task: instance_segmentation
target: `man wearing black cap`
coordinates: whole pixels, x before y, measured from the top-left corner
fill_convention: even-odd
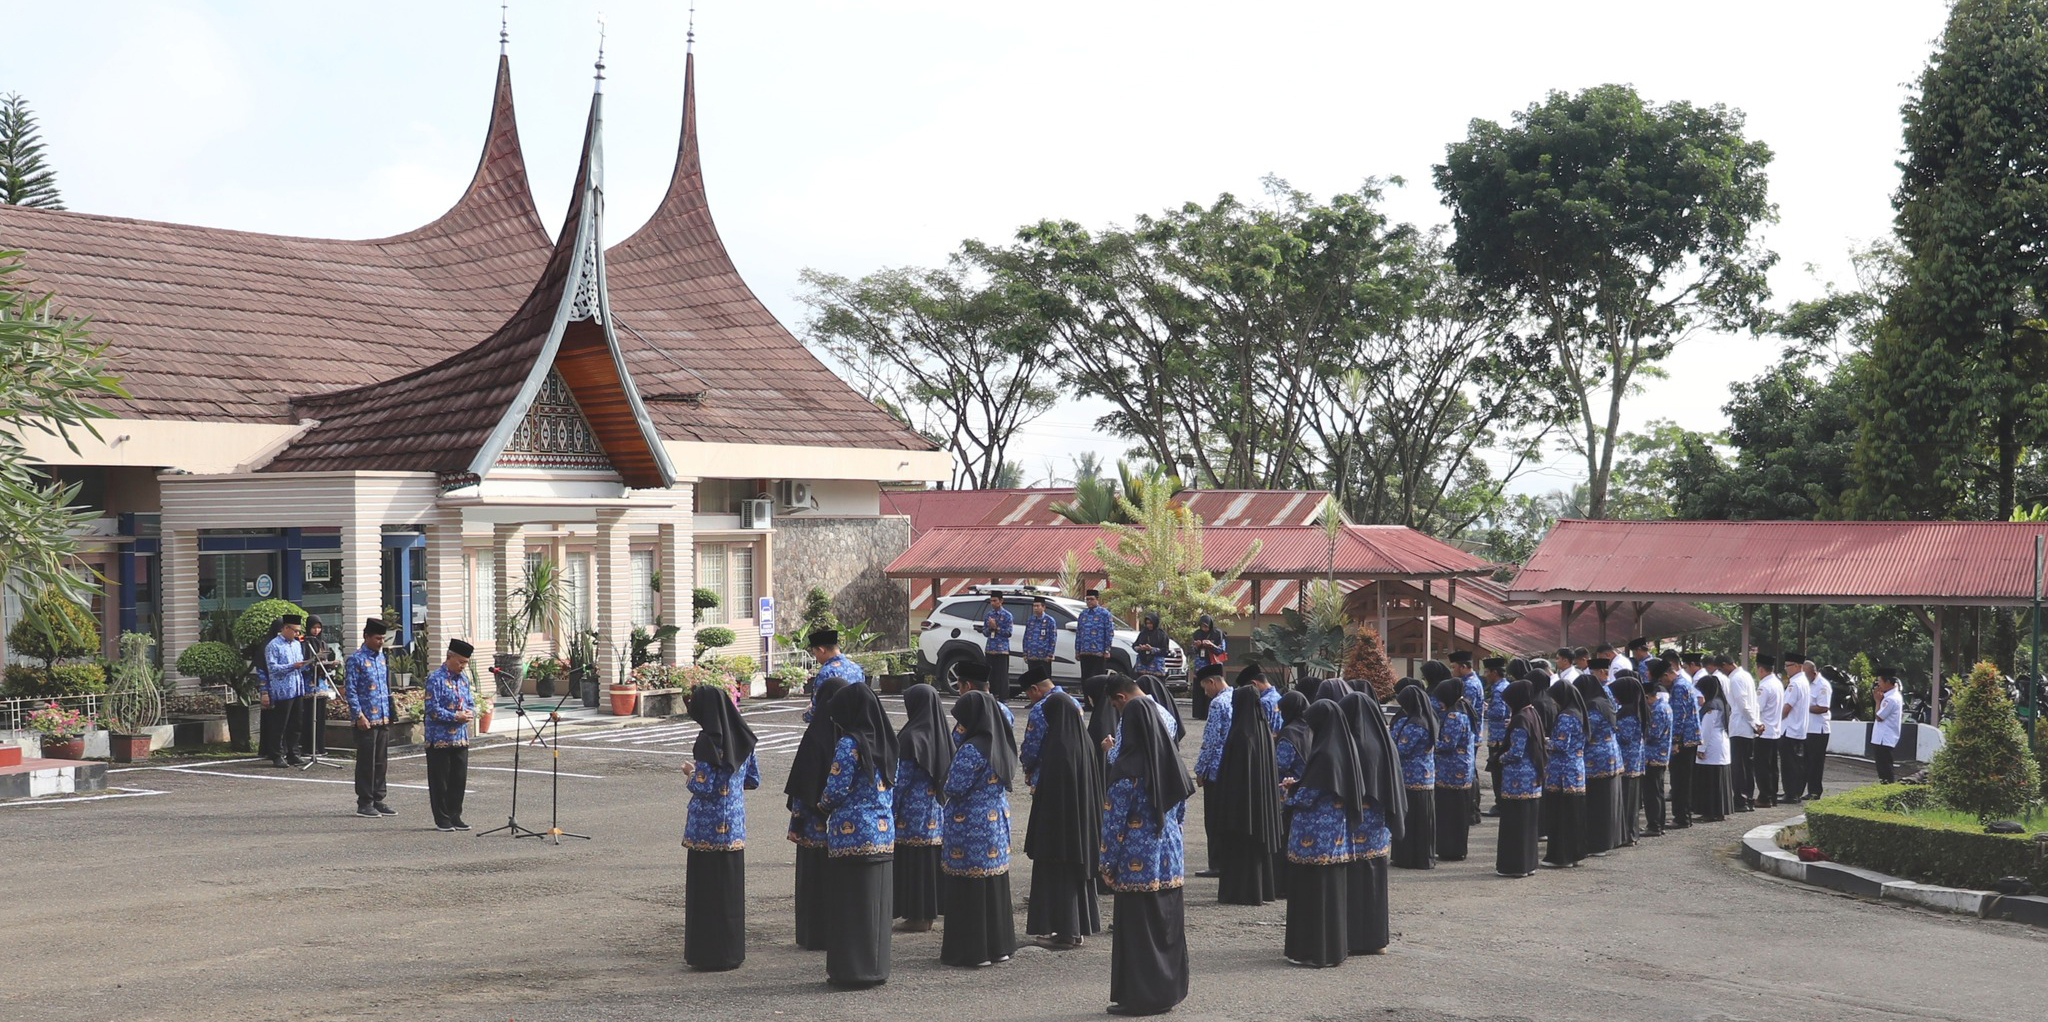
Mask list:
[[[1047,612],[1047,599],[1043,595],[1033,597],[1029,616],[1026,621],[1023,642],[1026,669],[1017,686],[1027,692],[1042,681],[1051,679],[1057,651],[1058,628],[1056,622]],[[1035,702],[1043,695],[1029,698]]]
[[[380,619],[370,618],[363,627],[361,647],[345,660],[343,694],[350,708],[356,735],[355,787],[358,817],[370,818],[398,815],[384,802],[387,794],[388,736],[390,698],[386,660],[382,649],[388,628]]]
[[[839,678],[850,684],[866,684],[866,678],[862,668],[839,652],[840,637],[836,629],[820,629],[811,631],[806,639],[808,651],[820,667],[810,680],[812,709],[804,715],[807,723],[816,709],[816,691],[826,679]]]
[[[1490,775],[1495,804],[1487,810],[1486,815],[1498,817],[1503,764],[1498,759],[1505,746],[1509,717],[1504,695],[1511,682],[1506,673],[1509,660],[1501,657],[1489,657],[1481,661],[1481,685],[1485,693],[1482,736],[1487,749],[1486,768]]]
[[[1785,655],[1783,676],[1784,694],[1781,713],[1781,732],[1778,752],[1781,771],[1782,793],[1779,797],[1780,803],[1795,804],[1804,799],[1806,783],[1805,756],[1806,738],[1810,715],[1811,687],[1805,672],[1803,653],[1793,652]]]
[[[1478,674],[1473,669],[1474,654],[1467,650],[1454,650],[1447,655],[1455,679],[1459,680],[1465,702],[1470,736],[1469,750],[1475,764],[1479,762],[1480,740],[1482,736],[1482,714],[1485,702],[1485,689]],[[1477,825],[1481,822],[1479,786],[1475,783],[1467,786],[1469,825]]]
[[[987,598],[987,609],[980,629],[985,637],[984,653],[988,669],[988,690],[1000,704],[1006,704],[1010,693],[1010,677],[1009,664],[1014,626],[1014,615],[1004,608],[1004,595],[1000,592],[990,592]]]
[[[1228,686],[1221,663],[1210,663],[1198,669],[1195,680],[1208,704],[1209,712],[1205,719],[1201,746],[1194,768],[1194,780],[1204,791],[1205,830],[1212,866],[1195,874],[1199,877],[1212,878],[1221,875],[1215,865],[1214,850],[1218,844],[1216,826],[1218,811],[1215,783],[1219,775],[1224,750],[1232,722],[1232,707],[1230,698],[1221,698]]]
[[[985,665],[968,662],[960,662],[955,669],[955,693],[961,695],[974,690],[988,691],[989,670]],[[1014,715],[1006,703],[998,701],[997,706],[1006,720],[1014,727]]]
[[[298,745],[303,727],[301,714],[306,694],[305,669],[312,658],[299,633],[304,619],[298,614],[282,615],[280,633],[265,646],[264,657],[267,681],[262,693],[261,744],[273,766],[299,765]]]
[[[471,643],[458,639],[450,639],[444,663],[430,673],[425,683],[424,729],[430,805],[438,831],[470,831],[461,815],[466,787],[468,736],[468,723],[475,718],[473,692],[464,672],[474,651]]]
[[[1099,589],[1087,589],[1085,595],[1086,608],[1079,615],[1076,624],[1075,649],[1082,680],[1105,674],[1115,631],[1115,620],[1107,608],[1101,606]]]

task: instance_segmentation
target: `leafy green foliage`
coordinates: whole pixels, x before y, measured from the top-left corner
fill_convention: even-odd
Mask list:
[[[0,203],[60,210],[65,208],[56,184],[55,173],[44,160],[44,148],[35,119],[22,96],[12,93],[0,98]]]
[[[1767,286],[1763,275],[1776,258],[1753,243],[1752,228],[1776,218],[1765,192],[1769,148],[1743,138],[1740,112],[1679,102],[1653,108],[1628,86],[1602,85],[1571,95],[1556,93],[1516,115],[1513,126],[1475,119],[1465,140],[1451,145],[1434,175],[1456,231],[1450,257],[1489,302],[1537,322],[1550,365],[1539,381],[1576,426],[1572,441],[1587,465],[1590,515],[1605,518],[1624,399],[1669,354],[1676,341],[1696,326],[1756,325]]]
[[[537,632],[552,635],[560,634],[570,609],[572,583],[568,580],[559,564],[548,556],[528,560],[521,585],[508,594],[512,612],[500,618],[497,653],[513,657],[522,657],[530,634]]]
[[[710,626],[698,629],[695,633],[696,649],[693,656],[693,660],[701,658],[707,650],[725,647],[736,641],[737,635],[732,628],[721,626]]]
[[[1281,611],[1281,620],[1252,630],[1251,636],[1254,652],[1259,658],[1290,666],[1296,673],[1297,687],[1301,678],[1330,676],[1336,672],[1345,650],[1346,641],[1342,625],[1318,624],[1292,607]]]
[[[46,591],[30,603],[22,617],[8,633],[7,642],[13,651],[43,662],[46,668],[58,661],[90,655],[99,650],[98,625],[84,605],[57,593]]]
[[[105,671],[99,663],[59,663],[46,669],[13,664],[4,669],[4,694],[16,697],[47,697],[105,692]]]
[[[233,631],[235,647],[246,650],[252,645],[265,639],[273,622],[286,614],[305,616],[306,612],[302,607],[284,599],[273,598],[258,601],[243,611],[236,620]]]
[[[701,622],[704,613],[721,605],[722,597],[717,592],[703,587],[697,587],[692,590],[692,618],[693,624]]]
[[[1855,705],[1856,719],[1860,721],[1870,721],[1875,719],[1875,674],[1872,662],[1867,654],[1859,651],[1851,658],[1847,670],[1857,687]]]
[[[249,667],[235,647],[216,641],[202,641],[187,647],[177,658],[175,668],[182,675],[199,679],[206,684],[226,684],[247,672]]]
[[[2048,866],[2039,859],[2027,835],[1984,834],[1982,827],[1912,816],[1908,810],[1927,790],[1903,785],[1876,785],[1806,803],[1803,807],[1811,839],[1831,860],[1912,879],[1965,888],[1989,889],[2003,876],[2030,876],[2037,886],[2048,886]]]
[[[1945,743],[1930,763],[1929,781],[1936,798],[1949,807],[1986,819],[2018,815],[2039,792],[2040,776],[2025,733],[2018,720],[1996,664],[1980,662],[1956,693],[1953,718],[1943,728]]]
[[[1201,519],[1177,501],[1164,481],[1142,481],[1133,497],[1121,501],[1125,511],[1137,524],[1105,524],[1115,541],[1115,547],[1098,538],[1093,549],[1108,581],[1104,602],[1113,613],[1128,620],[1145,611],[1159,614],[1161,625],[1169,634],[1185,634],[1195,629],[1202,614],[1210,614],[1220,623],[1237,615],[1240,608],[1220,594],[1222,588],[1235,580],[1261,547],[1255,540],[1239,563],[1219,576],[1204,568]]]
[[[629,635],[629,667],[636,668],[655,659],[654,647],[673,638],[680,630],[678,626],[664,624],[651,631],[643,627],[635,627]],[[594,666],[596,661],[593,647],[588,663]]]

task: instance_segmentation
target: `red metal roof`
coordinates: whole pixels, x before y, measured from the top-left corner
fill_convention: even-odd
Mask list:
[[[1837,604],[2023,605],[2033,596],[2035,536],[2048,536],[2048,524],[1990,522],[1621,521],[1562,520],[1544,538],[1510,587],[1512,599],[1675,600]]]
[[[1115,535],[1103,527],[1066,525],[1019,528],[1011,526],[948,527],[928,530],[888,567],[889,576],[903,578],[1056,577],[1069,550],[1075,553],[1082,573],[1099,574],[1103,568],[1092,552],[1098,538],[1113,544]],[[1490,572],[1493,566],[1454,547],[1404,526],[1346,526],[1335,548],[1334,571],[1341,578],[1405,578],[1473,576]],[[1245,570],[1244,577],[1292,580],[1322,576],[1332,570],[1332,550],[1327,535],[1315,526],[1204,528],[1204,569],[1220,571],[1235,565],[1256,542],[1260,546]]]
[[[1044,487],[1011,489],[897,491],[883,494],[883,513],[910,515],[914,536],[935,528],[982,526],[1063,526],[1071,524],[1053,509],[1076,498],[1073,488]],[[1174,495],[1209,527],[1314,525],[1329,494],[1319,490],[1184,490]]]

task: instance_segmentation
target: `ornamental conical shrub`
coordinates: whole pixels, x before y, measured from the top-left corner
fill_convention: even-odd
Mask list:
[[[1355,631],[1345,657],[1343,677],[1348,680],[1366,680],[1376,700],[1383,702],[1392,698],[1396,679],[1377,631],[1369,625],[1361,623]]]
[[[1945,744],[1930,763],[1930,783],[1936,797],[1952,809],[1977,815],[1981,820],[2019,815],[2039,791],[2040,773],[1997,667],[1989,662],[1979,662],[1956,695],[1954,717],[1944,728]]]

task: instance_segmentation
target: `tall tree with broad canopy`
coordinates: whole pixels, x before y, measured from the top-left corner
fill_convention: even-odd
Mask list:
[[[44,147],[36,121],[23,97],[11,93],[0,97],[0,203],[60,210],[65,208],[56,184],[55,172],[44,160]]]
[[[1588,515],[1605,518],[1625,400],[1694,329],[1755,327],[1768,291],[1764,274],[1776,257],[1755,242],[1753,230],[1777,216],[1767,196],[1768,146],[1743,137],[1743,114],[1721,106],[1699,107],[1682,101],[1654,107],[1626,85],[1602,85],[1571,95],[1556,92],[1516,115],[1512,125],[1474,119],[1465,140],[1451,144],[1433,176],[1456,231],[1450,257],[1488,300],[1528,320],[1549,352],[1546,388],[1576,426],[1572,443],[1586,463],[1589,484]]]
[[[1879,518],[1942,518],[1965,514],[1973,487],[1995,494],[1989,517],[2007,519],[2018,503],[2022,456],[2048,432],[2048,337],[2039,325],[2048,261],[2048,103],[2048,0],[1958,0],[1914,95],[1905,103],[1902,182],[1894,197],[1896,238],[1904,252],[1902,284],[1890,295],[1883,326],[1872,345],[1863,426],[1855,454],[1857,513]]]

